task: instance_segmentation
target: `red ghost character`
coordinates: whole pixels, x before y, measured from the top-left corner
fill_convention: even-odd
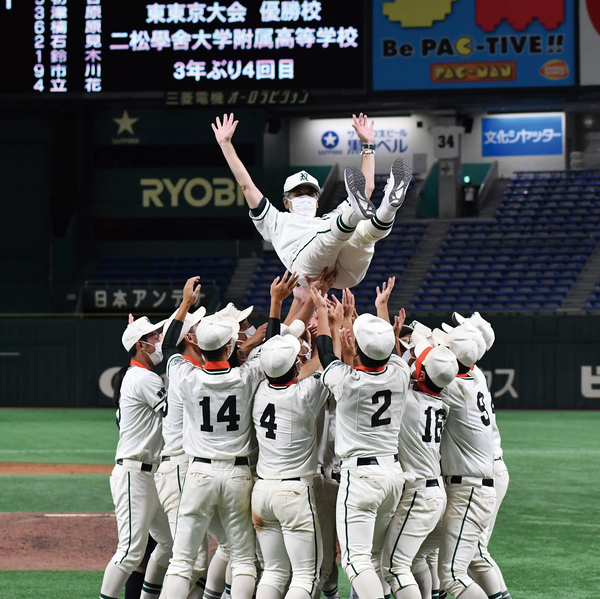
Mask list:
[[[565,21],[565,0],[476,0],[476,23],[486,32],[493,32],[504,18],[516,31],[523,31],[532,23],[535,18],[548,30],[554,30]],[[591,15],[593,11],[600,13],[598,0],[587,0]]]

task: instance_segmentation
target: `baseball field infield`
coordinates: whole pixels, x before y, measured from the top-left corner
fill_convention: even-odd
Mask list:
[[[113,410],[21,409],[1,409],[0,414],[0,596],[4,599],[28,599],[41,596],[56,599],[94,599],[98,597],[104,567],[116,545],[116,530],[108,481],[118,434]],[[596,599],[600,585],[600,574],[597,566],[600,555],[600,412],[560,412],[498,411],[498,418],[506,461],[511,477],[509,489],[499,515],[489,549],[501,567],[513,599]],[[345,575],[340,574],[341,596],[347,599],[349,588]]]

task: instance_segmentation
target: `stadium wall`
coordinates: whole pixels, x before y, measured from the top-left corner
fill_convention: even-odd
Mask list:
[[[119,367],[127,364],[127,356],[120,343],[125,317],[84,318],[5,318],[0,321],[0,407],[110,407],[112,402],[109,396],[112,377]],[[496,343],[480,364],[489,379],[496,407],[515,409],[597,409],[600,404],[600,319],[590,316],[527,317],[499,316],[489,318],[496,332]],[[421,318],[426,325],[437,326],[442,321],[438,318]]]

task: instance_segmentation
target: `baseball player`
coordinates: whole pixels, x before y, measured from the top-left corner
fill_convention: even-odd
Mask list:
[[[196,339],[205,361],[204,367],[193,371],[180,382],[180,390],[189,424],[184,430],[184,450],[190,457],[190,464],[181,496],[173,555],[166,578],[165,587],[169,599],[186,599],[189,590],[191,577],[199,546],[206,533],[215,509],[218,510],[230,550],[232,574],[231,594],[234,599],[251,599],[254,590],[256,574],[254,533],[250,509],[250,495],[253,483],[248,457],[252,449],[252,398],[264,375],[258,359],[250,360],[238,368],[231,368],[227,361],[233,350],[240,329],[237,319],[217,314],[202,320],[196,329]],[[282,300],[289,295],[297,282],[297,278],[285,275],[281,281],[277,278],[272,286],[272,293]]]
[[[130,356],[130,364],[123,377],[121,384],[116,386],[115,395],[118,399],[119,440],[116,452],[116,464],[110,477],[111,491],[115,507],[119,541],[117,550],[105,569],[100,595],[101,599],[117,599],[130,575],[143,559],[149,532],[158,543],[148,561],[141,595],[142,599],[156,598],[161,591],[163,578],[171,556],[172,542],[168,519],[160,504],[153,476],[157,469],[163,444],[162,433],[163,410],[166,403],[166,395],[162,379],[150,369],[162,360],[162,336],[159,331],[164,322],[153,324],[144,316],[128,324],[122,336],[122,343]]]
[[[496,500],[493,476],[493,443],[489,406],[486,402],[487,387],[473,376],[471,369],[477,360],[479,352],[476,342],[468,332],[457,328],[446,335],[445,343],[458,359],[459,373],[452,383],[445,388],[439,397],[450,407],[441,443],[441,463],[446,485],[447,503],[442,525],[438,569],[442,588],[455,597],[466,599],[501,599],[502,595],[499,582],[486,593],[466,572],[470,565],[477,573],[479,578],[493,568],[490,564],[476,555],[478,542],[492,515]]]
[[[509,473],[503,458],[503,451],[501,445],[501,437],[497,424],[494,403],[488,388],[488,400],[491,407],[490,417],[493,434],[494,456],[494,481],[496,492],[496,505],[488,526],[484,532],[479,544],[479,551],[482,557],[491,562],[501,586],[503,599],[511,599],[500,568],[490,555],[487,548],[495,523],[499,508],[507,492],[509,481]],[[477,328],[483,337],[486,347],[486,351],[491,348],[495,340],[495,334],[489,322],[482,318],[477,311],[468,320],[456,312],[452,316],[454,323],[460,326],[471,325]],[[487,381],[482,371],[475,365],[472,374],[483,384],[487,385]],[[486,590],[485,581],[478,580],[479,584]]]
[[[284,204],[289,213],[280,212],[259,191],[236,153],[231,140],[238,123],[232,114],[223,116],[223,123],[218,117],[212,127],[228,164],[243,192],[250,210],[250,215],[263,239],[272,243],[280,259],[289,271],[299,272],[301,285],[305,284],[304,274],[316,279],[325,267],[338,272],[335,286],[340,289],[357,285],[364,277],[372,259],[376,241],[387,236],[392,228],[396,212],[402,204],[412,175],[410,165],[399,158],[392,166],[390,177],[381,205],[376,210],[369,198],[374,188],[374,142],[373,121],[369,127],[367,117],[361,114],[358,118],[353,115],[353,126],[362,143],[362,158],[361,169],[346,169],[344,177],[349,198],[333,211],[318,219],[316,215],[320,187],[317,180],[305,171],[289,176],[284,185]]]
[[[313,489],[313,478],[317,469],[316,418],[330,393],[322,384],[320,373],[298,381],[301,364],[299,358],[301,345],[294,334],[272,336],[262,347],[260,361],[267,379],[261,383],[254,398],[253,417],[259,448],[257,470],[258,478],[252,493],[253,520],[264,561],[263,571],[256,593],[257,599],[278,599],[283,596],[288,581],[290,566],[292,575],[286,595],[287,599],[311,599],[317,587],[321,562],[321,539]]]
[[[336,451],[342,461],[340,486],[337,501],[337,527],[342,557],[342,565],[350,581],[361,599],[383,599],[384,591],[380,576],[381,554],[387,529],[400,500],[404,478],[398,459],[398,437],[410,376],[408,366],[396,355],[392,355],[395,345],[395,335],[391,325],[381,319],[368,314],[359,315],[353,325],[359,364],[356,368],[344,363],[335,355],[327,321],[327,306],[325,298],[311,287],[311,293],[318,308],[317,346],[321,362],[324,367],[323,382],[337,400]],[[348,338],[344,336],[344,343],[348,346]]]
[[[413,377],[415,381],[407,393],[406,406],[401,425],[399,440],[399,458],[406,480],[399,505],[388,530],[383,555],[383,567],[385,576],[396,599],[421,599],[421,593],[411,570],[412,563],[421,545],[438,523],[444,511],[446,499],[442,484],[440,464],[440,447],[441,437],[448,409],[439,398],[440,391],[453,381],[458,373],[458,366],[455,355],[447,348],[442,346],[432,348],[425,339],[415,347],[416,367]]]

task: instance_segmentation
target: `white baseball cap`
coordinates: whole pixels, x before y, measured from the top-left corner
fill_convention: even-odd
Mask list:
[[[230,302],[222,309],[216,313],[225,316],[233,318],[239,323],[246,319],[251,314],[253,310],[253,305],[243,310],[239,310]]]
[[[294,366],[301,347],[300,343],[294,335],[289,334],[285,335],[277,335],[271,338],[263,344],[259,359],[262,367],[266,375],[271,378],[278,378],[286,374]]]
[[[363,353],[368,357],[374,360],[383,360],[389,358],[395,346],[395,335],[392,326],[382,319],[370,314],[361,314],[354,322],[353,329],[357,344]]]
[[[475,326],[479,329],[485,341],[487,350],[489,350],[493,345],[495,341],[495,334],[493,329],[490,323],[482,317],[478,312],[474,312],[468,320]]]
[[[415,320],[408,326],[411,327],[414,331],[418,331],[428,337],[432,334],[432,329],[423,324],[416,320]]]
[[[487,351],[486,343],[482,334],[478,328],[471,323],[469,319],[465,319],[456,329],[445,323],[442,324],[442,327],[447,334],[454,330],[458,329],[462,329],[468,332],[476,342],[478,350],[478,356],[477,361],[479,361]]]
[[[239,323],[236,319],[216,313],[201,320],[196,331],[197,343],[201,350],[210,351],[216,350],[225,346],[233,339],[237,339],[239,331]]]
[[[320,187],[318,182],[316,178],[315,178],[305,171],[300,171],[288,177],[285,182],[283,190],[285,194],[286,193],[297,187],[301,185],[308,185],[314,188],[318,194],[320,191]]]
[[[479,351],[475,340],[469,332],[458,327],[446,334],[446,341],[445,345],[451,350],[461,364],[469,368],[474,365],[477,361]]]
[[[296,319],[289,325],[281,324],[280,327],[280,335],[283,336],[288,335],[292,335],[296,338],[298,338],[303,334],[305,330],[305,326],[303,321]]]
[[[145,316],[139,318],[127,326],[122,336],[122,343],[127,352],[141,339],[141,337],[158,330],[165,324],[165,319],[155,324],[151,323],[149,319]]]
[[[198,324],[206,314],[206,308],[202,305],[193,313],[187,313],[180,333],[176,344],[179,345],[186,335],[194,325]],[[168,331],[169,327],[177,315],[178,309],[165,321],[164,332]]]
[[[442,388],[450,384],[454,379],[458,373],[458,365],[456,357],[452,351],[443,345],[432,347],[425,338],[415,348],[415,355],[417,359],[415,365],[417,379],[419,378],[422,368],[424,367],[428,376],[437,387]]]

